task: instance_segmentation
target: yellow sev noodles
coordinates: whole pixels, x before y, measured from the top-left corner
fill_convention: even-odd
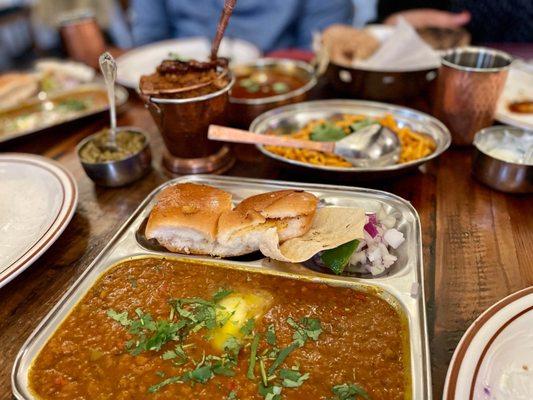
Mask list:
[[[408,127],[399,127],[392,115],[388,114],[384,116],[376,119],[381,125],[388,128],[398,136],[401,146],[401,150],[399,159],[399,163],[404,163],[424,157],[432,153],[436,147],[434,140],[427,135],[415,132]],[[267,150],[273,153],[289,159],[309,163],[315,165],[337,167],[350,167],[353,165],[341,157],[334,154],[312,150],[274,146],[264,146]],[[286,136],[293,138],[309,140],[311,133],[316,126],[329,122],[323,118],[311,121],[299,130],[292,133]],[[343,114],[342,118],[329,121],[338,127],[342,127],[346,134],[351,134],[350,125],[354,123],[369,118],[363,115],[355,115]]]

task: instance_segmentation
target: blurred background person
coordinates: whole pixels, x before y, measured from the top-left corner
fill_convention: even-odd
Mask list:
[[[264,52],[282,48],[310,48],[312,41],[312,33],[321,30],[334,23],[352,24],[354,7],[351,0],[238,0],[226,32],[227,37],[239,38],[252,42]],[[132,28],[134,44],[139,45],[170,38],[199,36],[214,37],[217,23],[224,3],[223,0],[133,0],[131,5],[132,17]]]
[[[533,42],[533,0],[378,0],[378,21],[388,24],[394,24],[399,16],[403,17],[416,28],[429,28],[433,27],[453,29],[464,27],[469,31],[473,43],[508,42]]]

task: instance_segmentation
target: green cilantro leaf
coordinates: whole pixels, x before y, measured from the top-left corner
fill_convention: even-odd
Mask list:
[[[183,382],[182,378],[178,376],[174,376],[166,379],[163,381],[149,387],[148,390],[149,393],[154,393],[161,389],[162,388],[170,384],[181,382]]]
[[[238,400],[238,399],[237,395],[235,391],[232,391],[227,395],[226,400]]]
[[[310,135],[310,140],[315,141],[324,142],[337,141],[345,137],[346,135],[343,129],[337,126],[332,123],[324,123],[314,127]]]
[[[302,374],[298,370],[288,369],[280,369],[279,375],[282,380],[282,386],[289,388],[295,388],[301,386],[309,377],[309,373]]]
[[[260,334],[256,334],[253,339],[252,342],[250,350],[250,357],[249,364],[247,372],[247,378],[251,380],[255,378],[254,371],[256,360],[257,351],[260,338]]]
[[[287,322],[291,327],[295,329],[293,336],[294,341],[298,343],[301,348],[309,338],[315,341],[318,340],[319,336],[322,332],[320,320],[313,318],[305,317],[301,319],[299,324],[291,318],[287,318]]]
[[[300,343],[296,341],[294,341],[288,346],[280,350],[277,357],[276,358],[271,365],[268,370],[268,375],[272,375],[278,367],[282,365],[282,364],[292,351],[296,350],[297,348],[301,347]]]
[[[273,91],[277,93],[284,93],[289,91],[290,89],[289,85],[287,83],[283,82],[274,82],[272,86]]]
[[[131,324],[131,320],[129,320],[127,311],[120,313],[110,308],[107,312],[107,316],[119,323],[123,326],[128,326]]]
[[[229,295],[233,293],[233,290],[226,289],[222,288],[219,288],[217,292],[213,295],[213,302],[217,303],[218,302]]]
[[[361,387],[355,384],[348,384],[344,383],[346,384],[337,385],[332,388],[332,391],[335,396],[334,400],[356,400],[360,398],[367,400],[371,400],[371,399],[367,392]]]
[[[270,324],[267,329],[266,333],[265,334],[265,338],[268,344],[272,346],[276,345],[277,340],[275,330],[275,328],[273,324]]]
[[[281,395],[282,387],[276,385],[270,386],[266,386],[261,383],[259,385],[259,394],[263,396],[266,400],[281,400]]]
[[[342,273],[349,262],[350,258],[359,245],[359,241],[357,239],[343,244],[335,248],[323,251],[320,256],[321,259],[324,264],[331,269],[331,271],[338,275]]]
[[[350,125],[350,129],[354,132],[367,127],[371,125],[377,124],[379,123],[375,120],[369,119],[364,119],[353,123]]]
[[[241,332],[244,336],[248,336],[252,333],[255,326],[255,319],[253,318],[251,318],[246,321],[246,322],[240,329],[240,334]]]

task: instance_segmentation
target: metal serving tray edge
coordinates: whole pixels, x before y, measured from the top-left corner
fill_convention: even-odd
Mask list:
[[[431,377],[426,319],[420,221],[416,211],[409,202],[393,194],[372,189],[241,178],[232,177],[195,175],[177,178],[167,182],[155,189],[140,205],[131,216],[119,229],[108,244],[43,319],[27,339],[16,357],[11,376],[13,393],[17,399],[35,399],[28,387],[28,372],[32,362],[48,339],[101,274],[113,266],[132,257],[147,256],[161,256],[209,261],[213,262],[213,258],[200,256],[183,255],[151,250],[141,246],[136,237],[137,231],[149,213],[158,193],[169,185],[185,182],[209,184],[231,192],[235,201],[261,192],[291,188],[303,189],[317,195],[324,204],[362,207],[367,211],[376,211],[381,205],[398,218],[398,227],[404,234],[407,240],[398,248],[398,263],[403,264],[386,276],[373,278],[338,277],[314,271],[300,265],[272,262],[265,258],[250,261],[228,260],[214,260],[220,264],[235,265],[242,268],[267,270],[280,275],[299,277],[332,285],[339,285],[360,288],[377,287],[397,301],[407,316],[409,327],[410,365],[413,400],[432,400]]]

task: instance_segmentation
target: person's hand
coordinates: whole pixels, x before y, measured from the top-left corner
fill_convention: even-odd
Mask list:
[[[433,27],[454,29],[465,25],[469,22],[471,17],[469,11],[464,11],[459,13],[455,13],[432,9],[413,9],[396,13],[389,16],[384,22],[384,23],[389,25],[396,24],[399,17],[402,17],[415,28],[420,28]]]

